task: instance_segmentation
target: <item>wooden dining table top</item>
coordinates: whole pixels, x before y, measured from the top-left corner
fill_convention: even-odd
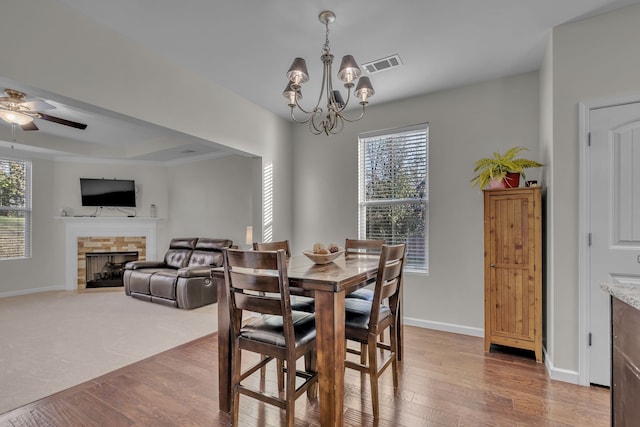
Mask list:
[[[371,282],[376,277],[379,259],[378,255],[368,255],[342,256],[333,261],[326,264],[316,264],[304,255],[294,255],[288,261],[287,273],[291,287],[312,291],[338,292],[343,290],[348,293],[356,289],[359,284]],[[211,270],[213,276],[222,278],[224,273],[223,268],[219,267]]]
[[[348,292],[352,291],[354,286],[374,279],[377,272],[379,256],[342,256],[333,261],[326,264],[316,264],[303,255],[293,256],[289,259],[287,271],[291,287],[300,287],[306,290],[313,290],[338,292],[343,290]]]

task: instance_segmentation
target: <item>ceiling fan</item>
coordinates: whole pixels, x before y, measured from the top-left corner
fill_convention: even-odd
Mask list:
[[[7,96],[0,97],[0,119],[12,125],[19,125],[23,130],[27,131],[38,130],[38,128],[34,122],[34,118],[48,121],[68,126],[79,129],[86,129],[88,125],[81,123],[72,121],[53,116],[42,112],[44,110],[56,109],[56,107],[42,100],[38,99],[29,100],[25,99],[26,94],[18,90],[6,88],[4,92]]]

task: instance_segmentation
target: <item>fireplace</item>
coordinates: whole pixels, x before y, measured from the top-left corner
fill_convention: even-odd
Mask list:
[[[90,217],[56,217],[64,223],[65,233],[65,290],[80,290],[86,287],[85,253],[96,252],[138,252],[138,260],[156,260],[156,223],[160,220],[156,218]]]
[[[130,261],[136,261],[138,258],[138,251],[132,251],[130,252],[97,252],[85,253],[86,288],[91,288],[114,287],[123,286],[123,280],[124,265]]]
[[[109,273],[103,270],[106,262],[117,263],[122,263],[126,261],[121,256],[116,259],[105,259],[104,257],[109,254],[128,253],[136,253],[136,259],[142,260],[146,260],[146,238],[143,236],[106,236],[100,237],[91,236],[87,237],[77,237],[77,244],[78,274],[77,272],[78,289],[87,288],[87,280],[95,280],[94,273]],[[92,267],[92,271],[89,271],[88,261],[96,263]],[[89,254],[95,254],[96,260],[91,259],[94,257],[88,257]]]

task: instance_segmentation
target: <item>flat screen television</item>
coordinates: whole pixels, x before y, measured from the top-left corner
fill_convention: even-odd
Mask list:
[[[136,199],[135,184],[134,180],[104,179],[80,178],[82,206],[93,207],[136,207]]]

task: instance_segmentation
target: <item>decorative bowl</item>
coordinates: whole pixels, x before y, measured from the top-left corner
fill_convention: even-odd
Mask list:
[[[325,254],[317,254],[310,250],[303,251],[303,254],[316,264],[326,264],[332,262],[340,256],[344,254],[345,251],[344,248],[340,248],[337,252]]]

